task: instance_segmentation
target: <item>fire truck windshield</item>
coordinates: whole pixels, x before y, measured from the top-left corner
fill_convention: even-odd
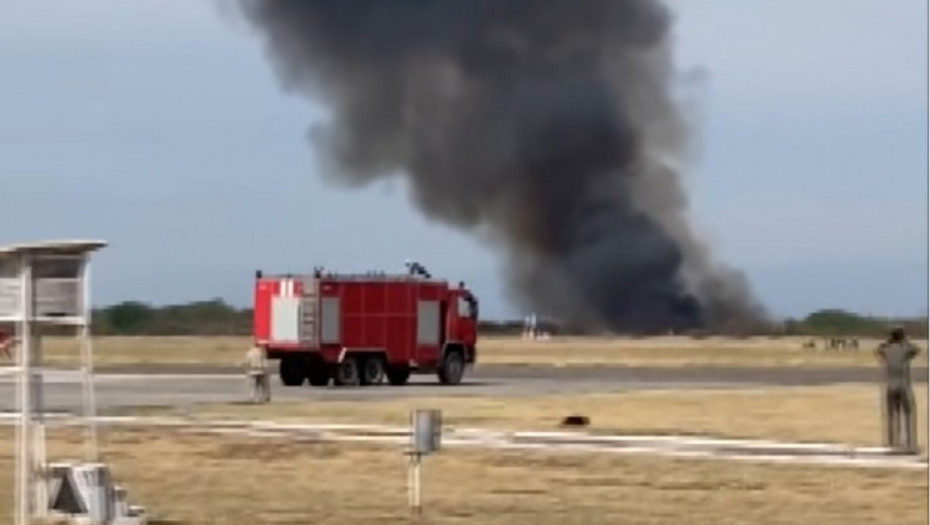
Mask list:
[[[466,317],[473,320],[477,320],[478,316],[478,306],[476,298],[469,293],[466,293],[460,297],[458,306],[459,310],[459,315],[462,317]]]

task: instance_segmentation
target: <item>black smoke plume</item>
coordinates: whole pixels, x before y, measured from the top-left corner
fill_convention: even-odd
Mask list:
[[[688,145],[687,127],[673,95],[675,76],[670,46],[671,12],[657,0],[240,0],[243,13],[262,34],[284,85],[328,106],[333,118],[312,136],[331,163],[336,179],[354,186],[402,173],[411,180],[416,203],[426,215],[480,235],[504,253],[512,294],[524,307],[583,329],[628,332],[676,330],[754,321],[762,315],[740,274],[716,264],[690,227],[679,171]]]

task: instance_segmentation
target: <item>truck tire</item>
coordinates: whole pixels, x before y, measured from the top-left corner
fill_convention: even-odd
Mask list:
[[[285,357],[280,360],[279,369],[279,374],[282,384],[286,386],[301,386],[306,379],[306,361],[298,357]]]
[[[306,372],[309,384],[315,387],[327,387],[333,374],[332,366],[325,362],[318,355],[314,355],[307,359],[306,366]]]
[[[320,362],[311,367],[308,373],[308,379],[311,386],[318,387],[324,387],[328,386],[331,377],[331,373],[328,367],[324,363]]]
[[[445,354],[437,372],[439,379],[442,384],[452,385],[456,385],[460,383],[464,374],[465,362],[464,356],[462,352],[458,350],[449,350]]]
[[[342,362],[336,365],[334,376],[334,383],[338,386],[357,386],[360,382],[358,361],[353,357],[346,357]]]
[[[385,375],[384,364],[384,359],[379,356],[369,356],[361,361],[360,372],[360,383],[363,385],[377,385],[382,383]]]
[[[396,366],[386,368],[386,376],[390,384],[394,386],[400,386],[404,385],[408,382],[411,372],[410,368],[405,366]]]

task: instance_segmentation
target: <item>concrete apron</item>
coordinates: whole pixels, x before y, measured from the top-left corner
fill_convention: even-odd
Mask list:
[[[592,434],[581,432],[515,432],[476,428],[445,427],[442,442],[444,446],[582,453],[602,453],[661,456],[665,457],[868,468],[928,469],[927,456],[896,455],[884,447],[857,447],[849,445],[821,443],[795,443],[764,440],[730,439],[673,435],[669,436]],[[404,446],[410,443],[410,428],[378,425],[281,423],[272,421],[205,420],[160,417],[97,417],[97,425],[169,428],[188,433],[244,435],[255,437],[287,439],[305,442],[368,442]],[[73,426],[82,424],[82,420],[68,414],[46,414],[48,426]],[[15,414],[0,414],[0,424],[15,425]]]

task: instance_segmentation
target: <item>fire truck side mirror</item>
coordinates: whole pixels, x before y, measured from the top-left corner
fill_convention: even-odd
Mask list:
[[[261,279],[263,275],[263,272],[260,270],[256,270],[255,274],[255,278],[257,279]]]

